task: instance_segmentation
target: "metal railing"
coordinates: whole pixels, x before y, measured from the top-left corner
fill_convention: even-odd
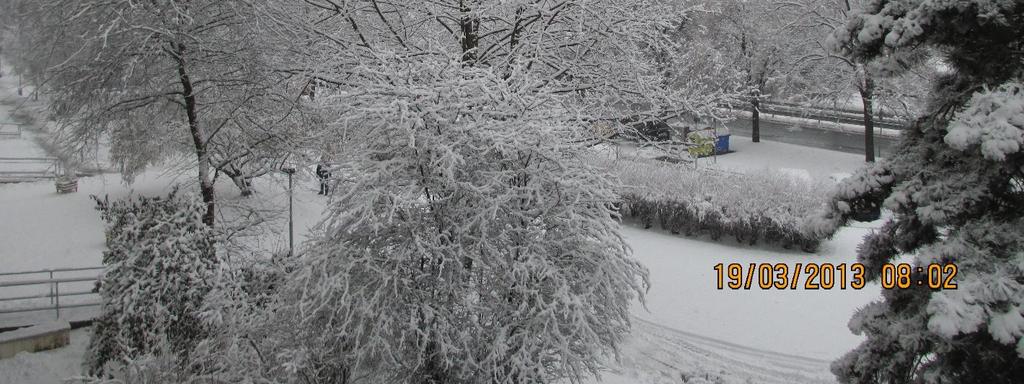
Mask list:
[[[46,278],[22,280],[0,281],[0,294],[12,287],[45,285],[50,289],[48,293],[29,294],[7,297],[0,297],[0,302],[30,301],[37,299],[50,299],[50,305],[30,306],[0,309],[0,314],[23,313],[54,310],[57,319],[61,319],[61,309],[87,307],[100,305],[99,300],[87,302],[67,303],[62,304],[60,299],[72,296],[93,295],[99,295],[94,289],[80,290],[61,290],[61,284],[65,284],[66,288],[70,283],[95,282],[99,279],[98,272],[95,276],[65,277],[55,277],[54,274],[102,270],[104,267],[87,267],[83,268],[65,268],[30,271],[0,273],[0,278],[15,276],[38,275],[46,275]]]
[[[864,125],[863,112],[837,108],[819,107],[776,101],[765,101],[761,103],[760,109],[761,113],[834,122],[855,125]],[[875,116],[873,121],[875,128],[900,129],[904,129],[908,123],[890,115],[883,115],[880,113]]]
[[[34,181],[45,179],[54,179],[61,172],[59,160],[53,157],[0,157],[0,182],[11,182]],[[11,170],[11,168],[17,168],[17,170]]]
[[[0,122],[0,139],[17,139],[21,138],[23,129],[21,124]],[[12,130],[8,129],[6,128],[13,125],[14,129]]]

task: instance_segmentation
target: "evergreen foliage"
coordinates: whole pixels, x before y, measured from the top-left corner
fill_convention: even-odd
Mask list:
[[[882,229],[866,237],[859,250],[859,260],[867,265],[869,278],[878,279],[882,265],[912,254],[915,266],[956,263],[958,289],[937,291],[919,287],[883,291],[883,299],[858,310],[849,324],[852,330],[868,337],[859,347],[833,364],[833,370],[843,383],[1018,383],[1024,381],[1024,221],[1020,218],[1024,205],[1024,155],[1019,151],[1024,143],[1024,95],[1021,90],[1024,37],[1024,3],[986,0],[956,1],[893,0],[872,2],[833,35],[847,56],[868,61],[881,72],[898,74],[915,60],[914,54],[933,47],[951,68],[933,91],[927,112],[906,133],[892,158],[864,170],[841,186],[825,221],[841,223],[866,204],[880,204],[894,213]]]

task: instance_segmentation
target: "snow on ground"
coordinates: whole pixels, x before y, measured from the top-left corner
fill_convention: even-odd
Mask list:
[[[7,384],[56,384],[63,383],[65,379],[81,375],[82,358],[87,347],[90,333],[89,328],[84,328],[70,331],[70,345],[58,349],[33,353],[23,352],[7,359],[0,359],[0,382]]]
[[[721,244],[625,226],[623,231],[636,256],[650,271],[651,286],[645,306],[636,303],[632,311],[635,318],[632,333],[622,348],[620,364],[605,375],[605,383],[831,383],[835,380],[829,369],[830,362],[856,346],[863,338],[848,331],[847,322],[856,309],[879,297],[880,287],[876,284],[869,284],[861,290],[846,289],[818,290],[762,290],[756,287],[749,290],[718,290],[715,263],[786,263],[792,270],[796,263],[851,263],[855,261],[855,249],[861,238],[876,222],[842,230],[816,254]]]
[[[782,171],[788,173],[805,174],[817,179],[840,179],[848,175],[853,171],[864,165],[863,155],[847,153],[784,143],[763,140],[758,143],[753,143],[749,137],[730,135],[730,153],[712,158],[705,158],[699,159],[699,166],[716,166],[729,170],[748,172],[757,172],[767,170]]]
[[[4,271],[20,271],[50,268],[99,266],[104,245],[103,223],[96,208],[96,203],[90,199],[90,195],[103,196],[109,194],[112,199],[122,198],[132,191],[142,194],[164,194],[172,184],[171,180],[159,179],[158,175],[144,174],[131,188],[122,184],[118,175],[108,175],[80,178],[78,193],[58,194],[52,181],[10,184],[0,184],[0,239],[6,245],[0,249],[0,257]]]
[[[47,157],[47,153],[35,143],[37,135],[31,131],[19,126],[20,122],[11,117],[11,113],[16,107],[12,101],[0,95],[0,159],[0,173],[13,171],[32,172],[53,172],[53,163],[37,161],[14,161],[9,159],[40,158]],[[4,179],[6,175],[0,174],[0,180]]]
[[[732,134],[730,138],[730,152],[726,154],[696,159],[695,163],[688,163],[689,166],[701,168],[717,168],[726,171],[751,173],[764,171],[779,172],[802,179],[834,181],[844,178],[864,164],[863,155],[764,140],[754,144],[749,137]],[[621,141],[601,144],[592,148],[597,152],[613,157],[636,157],[648,159],[655,159],[662,157],[689,158],[680,147],[664,146],[657,147],[645,146],[638,146],[634,143]]]
[[[46,152],[34,143],[35,136],[32,132],[25,129],[21,129],[21,135],[14,136],[19,131],[18,126],[24,122],[14,116],[16,111],[22,111],[30,102],[28,97],[17,96],[17,81],[15,76],[2,76],[0,80],[0,157],[42,157],[47,156]],[[2,66],[0,70],[6,73],[10,73],[10,67]]]
[[[17,123],[13,121],[4,120],[4,116],[8,116],[7,111],[13,108],[6,105],[0,104],[0,133],[4,134],[0,139],[0,157],[12,158],[37,157],[46,157],[47,155],[45,151],[34,144],[35,135],[32,131],[22,130],[19,136],[8,136],[5,134],[18,132]]]
[[[856,245],[867,230],[860,228],[845,228],[815,255],[797,251],[771,250],[722,244],[688,238],[626,226],[624,233],[636,257],[650,269],[652,286],[647,299],[647,311],[637,304],[633,312],[637,317],[668,327],[754,348],[814,358],[831,360],[856,346],[862,338],[849,332],[846,325],[854,310],[879,296],[879,287],[871,284],[860,290],[803,290],[762,290],[756,287],[749,290],[717,289],[717,272],[713,269],[716,264],[741,263],[746,270],[750,263],[787,263],[792,271],[797,263],[854,263]]]
[[[754,349],[666,327],[637,318],[633,324],[632,336],[621,346],[620,364],[603,374],[600,381],[595,379],[588,381],[594,383],[632,384],[637,383],[690,383],[740,384],[757,383],[762,384],[833,383],[834,379],[828,367],[829,361],[807,358]]]

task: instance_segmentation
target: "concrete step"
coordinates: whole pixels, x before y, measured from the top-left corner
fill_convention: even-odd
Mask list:
[[[20,352],[35,352],[59,348],[69,344],[71,325],[66,321],[53,321],[11,331],[0,333],[0,359],[13,357]]]

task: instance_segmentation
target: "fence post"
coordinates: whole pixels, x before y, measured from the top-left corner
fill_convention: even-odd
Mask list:
[[[54,287],[52,284],[50,287],[50,299],[52,305],[54,302]],[[48,270],[49,276],[49,278],[52,282],[53,278],[53,272],[52,270]]]
[[[55,304],[56,316],[59,321],[60,317],[60,313],[59,296],[59,282],[54,282],[54,289],[56,294],[55,297]]]

